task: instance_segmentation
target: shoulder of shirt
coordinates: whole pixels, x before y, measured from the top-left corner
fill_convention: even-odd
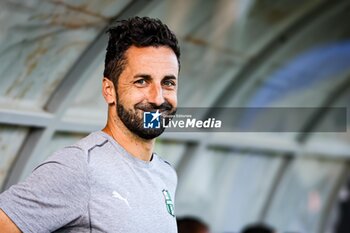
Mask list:
[[[88,152],[94,149],[94,148],[103,146],[108,140],[108,139],[104,137],[97,131],[91,133],[87,136],[81,139],[75,143],[69,146],[64,147],[67,148],[77,148],[81,150],[86,153],[90,153]]]
[[[94,148],[103,146],[108,140],[108,139],[103,137],[99,132],[95,132],[91,133],[87,136],[83,138],[71,145],[66,146],[60,149],[55,152],[50,156],[48,158],[44,163],[49,161],[64,160],[76,160],[76,159],[80,160],[82,159],[86,161],[88,160],[88,156],[91,150],[95,149]],[[70,155],[70,156],[66,156],[66,155]]]
[[[45,164],[55,162],[55,163],[66,164],[68,163],[72,165],[84,161],[88,162],[88,156],[90,151],[99,146],[103,146],[108,140],[102,136],[99,132],[94,132],[81,139],[75,143],[71,145],[66,146],[56,151],[43,162],[37,168]]]

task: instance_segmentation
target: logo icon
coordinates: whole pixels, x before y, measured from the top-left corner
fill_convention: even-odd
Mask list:
[[[113,191],[112,194],[113,197],[118,199],[124,202],[125,202],[125,203],[129,208],[130,206],[128,200],[122,196],[116,191]]]
[[[143,121],[144,128],[160,128],[160,120],[161,112],[160,114],[158,109],[156,112],[144,112],[144,123]]]
[[[175,214],[174,205],[169,192],[167,192],[169,191],[165,189],[163,190],[162,191],[163,195],[165,200],[166,208],[168,212],[168,213],[174,217],[175,217]]]

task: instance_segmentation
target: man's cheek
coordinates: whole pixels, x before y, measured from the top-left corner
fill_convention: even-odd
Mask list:
[[[169,97],[169,102],[173,107],[177,107],[177,96],[175,92],[171,97],[170,99]]]

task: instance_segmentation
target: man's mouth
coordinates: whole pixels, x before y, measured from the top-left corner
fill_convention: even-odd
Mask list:
[[[171,110],[171,108],[153,108],[141,107],[137,107],[136,105],[135,109],[138,109],[144,112],[157,112],[157,111],[162,114],[165,114],[170,112]]]
[[[172,110],[172,106],[168,103],[164,103],[161,105],[157,106],[153,104],[150,104],[140,103],[135,105],[135,109],[138,109],[143,111],[144,112],[154,112],[158,111],[163,114],[162,115],[167,113],[171,111]]]
[[[153,109],[139,108],[135,108],[144,112],[155,112],[159,111],[157,112],[161,113],[162,116],[165,116],[170,114],[170,110],[166,109]]]

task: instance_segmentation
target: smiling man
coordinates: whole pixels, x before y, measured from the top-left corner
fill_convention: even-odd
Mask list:
[[[177,88],[180,52],[175,35],[160,20],[136,17],[119,22],[108,30],[110,36],[106,53],[104,77],[102,84],[102,93],[108,105],[108,120],[104,129],[89,135],[75,144],[64,148],[55,153],[46,161],[35,169],[25,181],[13,186],[0,195],[0,232],[79,232],[148,233],[177,233],[174,209],[174,197],[178,178],[173,168],[153,152],[155,138],[163,132],[165,128],[144,128],[144,113],[149,112],[159,114],[154,117],[164,117],[175,114],[177,103]]]

